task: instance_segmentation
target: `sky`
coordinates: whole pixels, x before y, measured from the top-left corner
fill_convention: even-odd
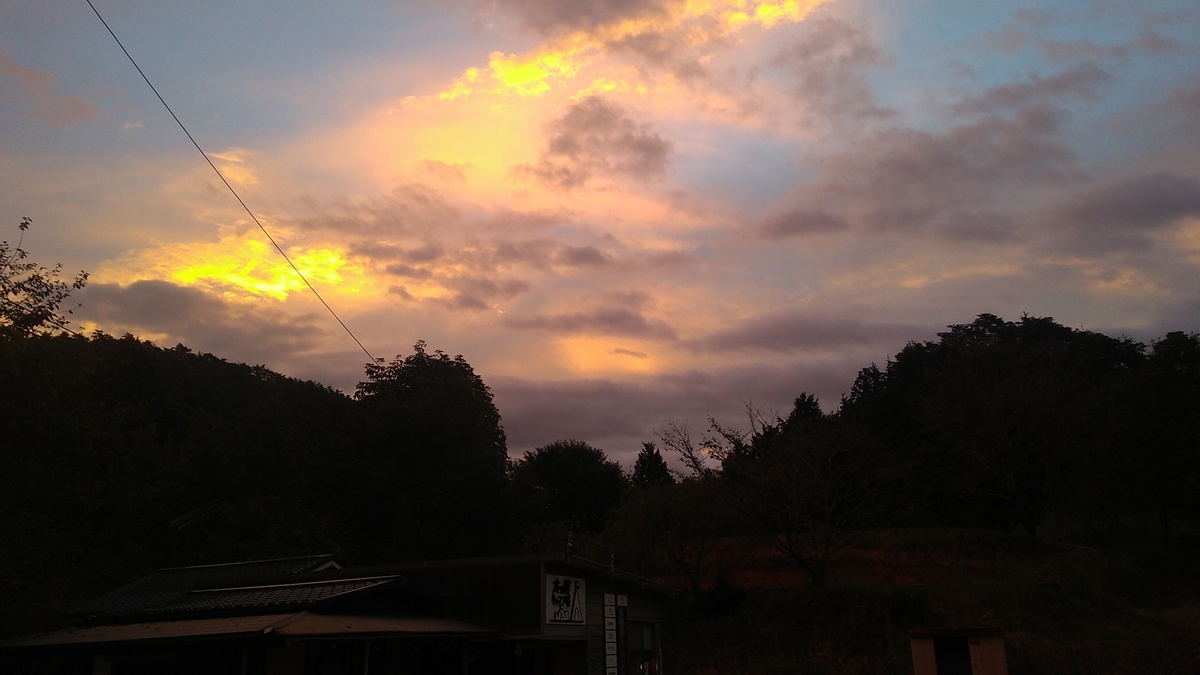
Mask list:
[[[710,420],[745,427],[748,413],[786,415],[795,396],[811,392],[833,411],[860,369],[979,314],[1050,316],[1067,326],[1150,342],[1173,330],[1200,331],[1200,7],[1194,0],[965,2],[954,0],[431,0],[330,3],[311,0],[92,0],[96,8],[237,194],[374,358],[410,354],[415,341],[466,359],[493,391],[514,456],[557,439],[582,439],[629,467],[638,449],[673,424],[701,435]],[[14,242],[22,216],[34,221],[22,244],[35,261],[90,272],[89,286],[75,294],[74,327],[192,348],[352,392],[369,358],[297,276],[160,103],[85,0],[0,0],[0,236]]]

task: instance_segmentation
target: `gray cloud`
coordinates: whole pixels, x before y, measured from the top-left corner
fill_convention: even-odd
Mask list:
[[[612,256],[594,246],[561,246],[555,260],[559,264],[571,267],[603,267],[612,263]]]
[[[368,237],[368,244],[355,244],[367,250],[372,246],[381,251],[385,249],[388,238],[446,230],[461,225],[465,216],[446,193],[422,184],[406,184],[397,187],[389,194],[371,200],[338,203],[322,209],[319,213],[297,220],[297,225],[304,229],[336,232],[344,238]]]
[[[448,286],[456,293],[450,302],[452,306],[465,309],[485,309],[490,307],[499,299],[510,299],[527,292],[532,288],[531,284],[521,279],[493,279],[481,276],[471,275],[465,275],[454,279]]]
[[[874,344],[893,344],[917,333],[919,329],[909,324],[868,322],[852,319],[814,317],[800,311],[787,311],[758,316],[690,342],[688,347],[707,352],[762,352],[789,354],[819,351],[834,351]]]
[[[1200,178],[1169,173],[1155,173],[1121,179],[1089,190],[1063,203],[1051,212],[1048,224],[1068,237],[1070,245],[1090,250],[1141,247],[1147,244],[1147,234],[1171,225],[1187,216],[1200,216]]]
[[[1071,185],[1082,178],[1069,149],[1056,138],[1061,112],[1045,106],[1027,106],[1009,117],[989,116],[934,132],[900,128],[885,129],[871,134],[850,150],[817,161],[824,178],[805,191],[808,203],[864,229],[934,235],[955,240],[1007,241],[1016,235],[1011,230],[1015,223],[1008,214],[1018,194]]]
[[[1005,54],[1013,54],[1028,46],[1036,49],[1047,61],[1060,63],[1078,60],[1108,59],[1119,60],[1138,54],[1164,54],[1180,50],[1184,46],[1155,30],[1154,25],[1187,20],[1187,15],[1158,15],[1140,11],[1135,3],[1124,6],[1113,4],[1096,4],[1090,7],[1065,11],[1049,11],[1041,9],[1021,9],[1014,12],[1014,22],[984,35],[983,43]],[[1059,28],[1079,22],[1094,20],[1098,15],[1109,13],[1118,8],[1136,15],[1123,17],[1128,21],[1142,25],[1141,33],[1135,38],[1121,42],[1106,44],[1089,39],[1059,40],[1042,37],[1041,30]]]
[[[1094,63],[1088,62],[1077,65],[1051,77],[1032,76],[1028,82],[1000,85],[990,88],[978,96],[967,97],[953,104],[952,111],[958,114],[989,114],[1008,109],[1017,109],[1036,103],[1042,103],[1065,98],[1095,99],[1097,86],[1111,80],[1112,76]]]
[[[819,15],[810,18],[801,24],[801,36],[783,49],[771,60],[774,66],[788,69],[795,77],[795,99],[813,121],[840,128],[868,121],[885,119],[894,115],[894,111],[878,105],[867,79],[869,68],[884,66],[888,62],[864,27],[831,16]]]
[[[627,356],[638,359],[644,359],[649,358],[647,354],[643,352],[621,348],[617,348],[609,351],[610,354]]]
[[[7,79],[15,81],[17,87],[10,96],[28,106],[28,114],[33,120],[61,128],[72,126],[94,118],[98,115],[98,109],[92,102],[70,95],[56,92],[54,86],[54,76],[49,72],[24,68],[9,50],[0,46],[0,85]]]
[[[762,222],[755,230],[756,234],[768,240],[777,241],[792,237],[835,232],[845,229],[847,225],[844,219],[821,210],[794,210],[771,217]]]
[[[83,306],[77,313],[81,320],[103,323],[111,331],[129,332],[136,335],[163,334],[190,347],[255,363],[276,363],[317,349],[329,336],[326,329],[330,322],[324,317],[310,314],[294,317],[283,316],[257,307],[228,304],[200,290],[176,285],[169,282],[147,280],[125,285],[91,283],[77,295]]]
[[[623,19],[649,16],[661,13],[664,7],[673,3],[669,0],[590,0],[583,2],[576,0],[492,0],[492,4],[501,11],[513,15],[527,27],[541,34],[551,34],[580,29],[588,29]]]
[[[520,330],[537,330],[560,334],[598,333],[608,335],[675,340],[676,336],[674,329],[662,321],[647,319],[638,309],[620,306],[605,306],[590,310],[541,316],[529,316],[507,315],[504,322],[506,326]]]
[[[621,107],[598,97],[592,96],[572,105],[562,117],[547,126],[550,137],[538,164],[517,166],[516,173],[534,178],[544,184],[566,190],[583,186],[595,177],[647,180],[659,179],[665,174],[673,144],[650,130],[648,126],[636,123]]]

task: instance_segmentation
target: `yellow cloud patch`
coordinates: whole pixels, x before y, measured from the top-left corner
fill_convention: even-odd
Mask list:
[[[232,300],[250,300],[266,296],[281,300],[296,292],[309,293],[307,286],[282,256],[255,231],[244,234],[222,236],[219,241],[170,245],[142,251],[134,258],[116,261],[112,267],[100,270],[100,278],[125,283],[148,279],[162,279],[185,285],[210,287]],[[337,249],[323,246],[297,246],[287,249],[290,258],[300,272],[324,294],[332,292],[342,296],[352,296],[372,287],[366,280],[362,269]]]
[[[587,63],[577,52],[569,51],[556,52],[552,51],[528,56],[507,55],[497,52],[491,54],[489,66],[493,77],[505,91],[509,91],[522,96],[534,96],[542,94],[550,89],[549,82],[553,79],[563,79],[572,77]]]
[[[439,99],[448,100],[483,92],[494,94],[533,97],[544,95],[557,85],[572,79],[605,54],[607,45],[646,35],[673,37],[681,43],[694,47],[712,43],[754,25],[768,30],[782,22],[797,23],[828,0],[792,0],[755,2],[751,0],[690,0],[652,18],[625,19],[600,27],[591,32],[579,31],[526,54],[492,53],[486,71],[470,67],[447,89],[437,95]],[[647,90],[642,83],[633,87]],[[593,78],[592,87],[600,80]]]
[[[284,299],[292,292],[307,291],[305,284],[287,262],[268,244],[256,241],[246,241],[241,246],[186,263],[171,273],[172,280],[186,284],[205,283],[232,291]],[[310,282],[336,285],[344,280],[340,272],[347,262],[338,251],[326,248],[294,249],[288,253],[296,267]]]

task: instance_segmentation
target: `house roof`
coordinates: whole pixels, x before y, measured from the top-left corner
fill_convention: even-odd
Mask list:
[[[622,570],[613,566],[577,556],[570,553],[546,553],[544,554],[524,554],[475,558],[468,558],[412,562],[367,568],[362,568],[373,572],[402,574],[419,570],[434,570],[526,564],[554,564],[566,566],[593,577],[601,577],[620,582],[670,598],[681,598],[685,593],[680,590]]]
[[[308,576],[335,564],[331,556],[321,555],[239,563],[163,569],[94,599],[76,608],[73,613],[86,616],[93,621],[112,623],[131,618],[156,618],[208,614],[247,614],[271,610],[296,611],[321,606],[348,595],[384,587],[397,581],[397,574],[368,576],[341,574],[314,579]]]
[[[162,569],[77,607],[72,613],[95,622],[114,623],[134,618],[158,618],[239,613],[244,614],[275,610],[294,611],[328,605],[353,594],[361,595],[373,589],[397,588],[405,584],[404,573],[419,570],[496,566],[534,563],[563,565],[592,576],[601,576],[668,597],[679,597],[682,593],[678,590],[606,565],[569,554],[533,554],[414,562],[345,570],[340,568],[330,555],[314,555],[282,559]]]
[[[273,635],[298,639],[336,636],[340,638],[431,635],[444,636],[480,636],[498,634],[494,630],[471,623],[439,617],[397,617],[347,613],[336,614],[304,613],[279,613],[224,617],[156,621],[71,628],[8,640],[0,641],[0,650],[52,648],[104,643],[124,643],[211,638],[255,638]]]

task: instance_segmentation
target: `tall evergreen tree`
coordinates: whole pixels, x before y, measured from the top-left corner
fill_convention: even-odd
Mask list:
[[[653,442],[645,442],[635,461],[632,474],[631,481],[634,487],[648,487],[653,485],[670,484],[675,482],[668,466]]]

